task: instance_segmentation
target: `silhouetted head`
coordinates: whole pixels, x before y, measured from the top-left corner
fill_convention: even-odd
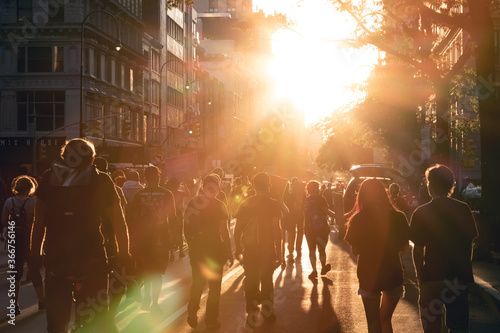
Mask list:
[[[400,186],[396,183],[392,183],[389,187],[389,191],[392,195],[396,195],[399,194],[400,190]]]
[[[160,172],[157,166],[149,166],[144,170],[144,174],[146,182],[149,186],[154,186],[159,184],[160,180]]]
[[[172,179],[168,179],[165,185],[169,190],[178,190],[180,185],[180,181],[179,180],[175,178],[170,178]]]
[[[427,183],[429,195],[432,197],[443,196],[449,196],[453,192],[455,185],[455,181],[453,173],[450,168],[444,165],[437,164],[436,165],[429,167],[426,171],[425,175]]]
[[[90,166],[93,162],[96,154],[94,146],[92,142],[79,138],[77,138],[67,141],[61,150],[61,157],[66,165],[72,168],[78,169],[83,168]]]
[[[307,192],[310,196],[315,195],[319,195],[320,191],[320,185],[321,185],[318,181],[312,180],[307,183],[306,188]]]
[[[271,187],[270,177],[267,173],[261,172],[254,176],[252,180],[252,184],[255,190],[255,191],[264,192],[269,192],[269,191]]]
[[[99,171],[107,173],[108,171],[108,162],[105,158],[101,157],[96,157],[94,161],[94,164],[95,166]]]
[[[36,190],[37,186],[37,184],[36,180],[32,177],[25,175],[21,175],[17,177],[12,181],[12,183],[11,188],[13,193],[16,195],[25,195],[30,196],[34,194]]]
[[[224,179],[225,172],[224,171],[221,167],[217,167],[212,170],[212,173],[218,175],[221,180]]]
[[[211,198],[215,198],[218,194],[220,190],[220,181],[221,183],[220,177],[216,174],[209,174],[203,178],[202,186],[203,190],[203,194]]]
[[[371,212],[378,211],[385,211],[389,210],[394,209],[388,196],[384,186],[380,180],[376,179],[367,179],[362,182],[359,190],[356,201],[355,207],[358,212],[363,211]]]
[[[238,187],[242,185],[242,181],[241,177],[236,177],[234,180],[234,186],[237,186]]]
[[[125,173],[125,177],[127,181],[139,181],[139,174],[136,170],[132,169],[127,169]]]
[[[119,169],[115,170],[112,174],[112,178],[114,179],[120,176],[125,178],[125,172],[123,170]]]

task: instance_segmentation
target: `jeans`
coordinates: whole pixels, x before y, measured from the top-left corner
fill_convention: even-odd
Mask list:
[[[255,249],[249,250],[245,249],[243,254],[245,277],[244,284],[246,304],[246,309],[247,313],[258,311],[258,304],[262,304],[262,313],[264,317],[268,317],[274,314],[274,291],[273,278],[275,259],[274,254],[267,256],[263,256],[261,252]]]
[[[46,294],[46,307],[47,327],[48,333],[53,333],[66,332],[70,321],[73,298],[75,299],[76,318],[75,321],[77,325],[89,327],[95,325],[97,325],[93,332],[99,332],[103,328],[99,329],[97,323],[107,319],[108,309],[108,278],[107,274],[98,274],[91,276],[80,282],[76,283],[66,278],[53,276],[47,271],[45,280]]]
[[[191,257],[192,277],[192,283],[190,293],[190,297],[188,305],[188,315],[195,315],[198,309],[202,293],[205,285],[208,280],[208,286],[209,290],[207,299],[206,310],[206,323],[212,323],[217,321],[219,314],[219,307],[223,270],[223,265],[219,261],[214,265],[208,265],[211,264],[201,258],[195,258]]]
[[[446,326],[450,332],[468,332],[469,320],[469,285],[456,279],[452,281],[448,280],[426,282],[420,283],[420,289],[419,304],[421,321],[425,333],[441,333],[442,321],[444,316]]]

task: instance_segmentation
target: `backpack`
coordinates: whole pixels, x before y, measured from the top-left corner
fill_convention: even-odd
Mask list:
[[[29,198],[25,199],[20,207],[16,207],[16,205],[13,197],[11,197],[12,207],[10,213],[9,211],[8,221],[10,222],[14,221],[15,231],[17,233],[22,233],[28,229],[29,228],[29,224],[27,220],[27,214],[25,209],[25,205]]]
[[[102,209],[98,202],[103,198],[99,194],[101,178],[105,176],[92,169],[89,183],[85,184],[65,186],[49,185],[48,195],[51,199],[46,204],[45,218],[46,236],[44,245],[45,253],[45,266],[52,276],[79,279],[85,278],[90,274],[101,273],[107,269],[103,234],[107,230],[103,224],[101,234],[101,224],[100,213]]]

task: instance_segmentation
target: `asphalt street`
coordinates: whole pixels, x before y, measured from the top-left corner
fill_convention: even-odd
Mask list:
[[[222,325],[216,332],[343,332],[347,333],[368,332],[361,298],[357,295],[358,283],[356,275],[356,260],[347,244],[338,240],[337,231],[333,228],[327,248],[328,260],[332,267],[330,272],[316,280],[310,280],[308,276],[312,269],[309,262],[307,246],[304,240],[302,260],[275,271],[275,307],[277,320],[273,325],[264,323],[257,319],[257,329],[250,329],[245,326],[246,319],[243,286],[243,269],[236,260],[234,266],[226,269],[224,274],[219,319]],[[206,300],[206,294],[202,297],[198,328],[194,330],[187,325],[187,304],[191,279],[190,272],[189,257],[179,259],[177,253],[175,261],[171,262],[165,273],[160,298],[161,312],[153,314],[142,309],[140,303],[132,300],[123,301],[115,320],[116,327],[122,333],[149,332],[203,332],[207,330],[204,324],[204,312]],[[416,285],[411,255],[404,255],[406,295],[397,306],[393,319],[394,332],[410,333],[422,332],[417,305],[418,292]],[[0,325],[0,332],[44,332],[46,327],[45,311],[38,311],[35,293],[30,283],[24,282],[20,294],[21,315],[17,317],[14,326],[4,322]],[[500,311],[497,304],[484,296],[484,291],[480,286],[472,287],[471,299],[471,332],[491,333],[500,331]],[[4,268],[1,272],[0,289],[3,310],[7,303],[7,276]]]

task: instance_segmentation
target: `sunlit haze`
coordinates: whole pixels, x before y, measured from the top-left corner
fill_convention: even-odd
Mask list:
[[[267,14],[272,14],[276,11],[287,15],[288,19],[295,21],[295,25],[288,29],[282,29],[273,35],[273,49],[274,59],[269,69],[276,84],[274,96],[277,100],[289,99],[298,109],[303,111],[305,116],[305,124],[309,125],[332,113],[337,107],[363,97],[355,94],[348,88],[350,84],[362,82],[368,76],[371,67],[377,60],[377,52],[372,49],[366,49],[358,50],[341,47],[342,40],[353,38],[357,23],[347,14],[337,12],[330,1],[322,0],[291,1],[283,0],[254,0],[253,4],[257,9],[261,9]]]

